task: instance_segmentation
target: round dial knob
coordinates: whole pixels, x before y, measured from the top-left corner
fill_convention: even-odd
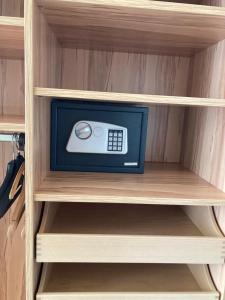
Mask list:
[[[92,132],[92,128],[91,127],[88,123],[84,122],[80,122],[80,124],[79,122],[75,128],[75,132],[76,136],[80,139],[87,139],[91,136]]]

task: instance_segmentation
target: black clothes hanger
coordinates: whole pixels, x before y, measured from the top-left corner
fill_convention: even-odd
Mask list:
[[[17,157],[12,160],[8,163],[7,168],[6,175],[0,188],[0,218],[2,218],[6,213],[12,205],[22,194],[24,181],[25,165],[25,161],[24,157],[20,154],[20,150],[24,151],[24,134],[19,134],[21,135],[14,135],[13,142],[13,154],[14,152],[14,145],[15,143],[18,151],[17,156]]]

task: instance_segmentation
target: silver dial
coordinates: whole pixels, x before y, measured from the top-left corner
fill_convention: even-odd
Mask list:
[[[81,139],[87,139],[91,136],[92,132],[92,128],[91,127],[88,123],[84,122],[79,122],[81,123],[78,123],[75,129],[75,133],[78,138]]]

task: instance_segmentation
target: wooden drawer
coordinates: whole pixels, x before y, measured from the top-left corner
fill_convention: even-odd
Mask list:
[[[50,204],[46,206],[40,231],[37,236],[37,262],[111,262],[116,263],[120,262],[125,263],[168,263],[215,264],[224,262],[224,244],[225,240],[220,232],[214,219],[213,210],[209,207],[196,207],[162,206],[107,204],[82,204],[76,203]]]
[[[212,300],[219,299],[219,295],[212,283],[206,266],[200,265],[178,265],[156,264],[48,264],[44,266],[41,282],[37,296],[37,300],[82,300],[86,299],[101,300],[124,300],[129,299],[136,300],[167,300],[171,299],[176,300]]]

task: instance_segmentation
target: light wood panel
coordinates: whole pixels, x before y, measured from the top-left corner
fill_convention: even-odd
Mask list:
[[[5,218],[0,219],[0,290],[0,300],[25,300],[25,233],[24,203],[24,199],[20,199],[20,201],[15,202],[11,208],[4,217]],[[12,145],[9,143],[0,143],[0,179],[1,183],[6,173],[7,164],[12,158]]]
[[[24,15],[24,0],[0,0],[0,15],[4,16],[19,17],[23,17]]]
[[[108,71],[107,67],[111,62],[108,55],[99,54],[102,60],[101,68],[99,68],[100,64],[97,64],[98,58],[98,53],[90,52],[92,59],[92,71],[88,70],[90,75],[85,82],[81,82],[86,75],[86,69],[83,71],[86,62],[86,53],[83,49],[80,56],[84,55],[84,59],[80,61],[80,68],[74,69],[74,64],[73,59],[68,58],[78,54],[77,50],[64,50],[61,58],[61,51],[58,43],[43,19],[37,13],[35,17],[42,19],[41,23],[37,22],[35,26],[38,32],[35,31],[35,39],[37,36],[37,41],[32,39],[31,31],[33,28],[32,17],[30,16],[29,30],[27,29],[29,38],[28,45],[29,51],[31,51],[31,57],[27,58],[27,62],[31,68],[28,68],[29,73],[28,84],[29,101],[27,96],[28,109],[26,115],[30,125],[29,134],[30,141],[27,149],[31,151],[28,157],[28,161],[31,165],[28,170],[29,188],[28,186],[29,198],[28,243],[28,261],[29,265],[27,270],[28,282],[29,286],[27,292],[29,300],[33,298],[34,287],[33,274],[37,275],[38,274],[33,267],[33,253],[34,249],[33,242],[34,235],[35,208],[33,205],[33,191],[34,187],[38,187],[36,195],[36,200],[46,201],[47,200],[53,201],[57,200],[62,201],[83,201],[84,197],[90,197],[88,201],[93,201],[93,195],[83,192],[83,185],[78,189],[74,187],[74,183],[78,176],[77,174],[68,174],[45,177],[47,170],[48,172],[49,154],[48,150],[49,146],[49,103],[41,102],[33,98],[33,86],[52,87],[60,87],[60,81],[62,78],[62,83],[68,82],[74,89],[74,76],[77,83],[81,86],[87,84],[94,87],[93,89],[104,91],[105,87],[103,84],[102,77],[110,78],[110,75],[106,77]],[[179,171],[175,178],[176,184],[173,186],[174,180],[173,173],[172,175],[173,183],[169,182],[166,186],[164,181],[159,187],[156,183],[154,187],[152,200],[158,202],[171,204],[178,203],[192,204],[202,203],[219,204],[224,204],[224,195],[197,177],[193,177],[193,174],[187,173],[192,175],[184,178]],[[166,43],[170,43],[172,49],[168,49],[165,51],[172,51],[174,53],[189,54],[194,52],[193,47],[205,47],[210,44],[209,39],[220,39],[224,33],[224,28],[218,30],[218,27],[214,26],[209,22],[204,28],[204,22],[212,20],[213,24],[219,19],[224,21],[224,15],[221,17],[216,17],[212,15],[204,15],[212,12],[212,8],[196,8],[190,15],[188,11],[188,16],[194,15],[194,20],[199,22],[204,13],[203,28],[198,27],[200,31],[194,30],[190,33],[189,30],[191,25],[185,24],[188,26],[185,29],[181,26],[177,27],[178,33],[177,43],[172,42],[167,40]],[[173,80],[163,79],[163,83],[154,90],[158,91],[163,85],[163,91],[169,90],[171,92],[167,92],[164,94],[172,95],[176,95],[175,91],[180,93],[177,95],[186,96],[187,94],[187,77],[188,72],[183,73],[181,72],[176,74],[175,78],[173,72],[168,72],[172,69],[176,71],[184,69],[184,67],[179,67],[184,62],[185,58],[183,60],[175,57],[174,60],[171,59],[172,64],[178,62],[174,69],[171,67],[165,68],[169,61],[169,59],[164,61],[164,64],[160,65],[161,58],[158,62],[158,69],[162,68],[164,70],[158,74],[158,78],[161,79],[162,74],[167,73],[166,78],[173,76]],[[118,88],[120,80],[125,80],[121,84],[122,92],[131,92],[132,88],[142,84],[145,81],[138,72],[138,79],[134,76],[130,82],[123,79],[126,78],[125,72],[118,72],[118,68],[121,64],[121,68],[124,67],[122,54],[115,65],[115,70],[111,69],[117,76],[114,80]],[[115,31],[116,37],[120,31],[123,39],[124,40],[125,33],[130,39],[132,38],[131,34],[136,33],[131,26],[133,22],[127,19],[127,24],[123,19],[120,23],[117,16],[110,25],[116,27],[118,22],[118,26]],[[127,199],[127,191],[125,191],[125,195],[119,191],[119,195],[117,199],[114,198],[115,191],[112,191],[111,195],[111,199],[107,199],[109,190],[100,198],[100,191],[94,201],[99,202],[104,196],[104,201],[112,202],[123,201]],[[168,5],[169,5],[169,10],[174,9],[178,11],[180,18],[176,19],[173,14],[172,20],[177,19],[179,23],[184,20],[184,24],[187,19],[183,18],[184,16],[179,10],[181,6],[173,4],[173,8],[168,4],[163,3],[160,8],[164,7],[166,11],[160,12],[163,18],[168,16]],[[72,42],[64,40],[67,29],[60,25],[59,28],[53,28],[58,35],[59,41],[64,43],[64,46],[73,46],[74,39]],[[39,295],[40,299],[49,299],[48,297],[56,299],[69,299],[68,296],[72,299],[77,299],[75,295],[70,293],[61,295],[57,294],[45,295]],[[182,300],[181,296],[187,299],[213,299],[208,295],[183,295],[177,294],[172,296]],[[132,191],[132,184],[136,184],[137,190],[141,189],[143,181],[142,176],[137,180],[132,181],[134,177],[128,177],[130,185],[128,185],[130,194],[134,194]],[[148,71],[148,77],[146,77],[146,88],[149,87],[155,76],[155,72]],[[171,119],[176,116],[176,122],[171,122],[171,132],[174,132],[175,125],[179,119],[179,124],[181,124],[178,112],[171,113]],[[125,45],[124,48],[135,52],[136,50],[133,40],[131,42]],[[85,27],[85,23],[90,16],[86,9],[88,5],[84,5],[85,9],[85,14],[82,15],[84,21],[81,25]],[[133,57],[137,60],[137,57],[140,62],[140,70],[147,61],[141,56]],[[142,8],[129,9],[129,13],[132,17],[133,12],[136,16],[136,11],[142,14]],[[79,174],[81,185],[88,179],[87,174]],[[52,1],[54,6],[58,3],[69,3],[69,6],[77,2],[74,1]],[[153,37],[154,42],[157,42],[156,37],[160,37],[161,40],[165,39],[165,35],[156,33]],[[118,5],[122,11],[126,13],[127,7],[121,5],[122,2],[116,1],[116,5]],[[123,177],[118,177],[121,180],[117,184],[116,190],[122,184],[122,189],[124,186]],[[81,19],[77,17],[72,19],[68,18],[69,22],[81,22]],[[101,20],[100,16],[98,12],[98,8],[92,7],[95,12],[92,16],[97,16]],[[96,191],[95,187],[97,182],[90,180],[94,187],[91,191],[95,195]],[[106,21],[112,22],[106,13],[102,14]],[[106,190],[109,183],[112,188],[111,182],[107,182],[107,176],[103,176],[106,183]],[[100,34],[100,43],[97,39],[97,43],[93,45],[94,48],[102,42],[102,37]],[[164,174],[168,177],[168,172],[164,170],[160,175],[161,180]],[[59,13],[63,15],[62,17],[63,23],[65,19],[64,16],[65,10],[62,9]],[[172,143],[170,143],[169,152],[172,156],[173,148]],[[103,47],[109,49],[112,45],[105,44],[101,43]],[[40,142],[43,138],[46,142],[44,146],[40,146]],[[193,35],[202,35],[197,40],[193,39]],[[205,10],[203,14],[199,17],[199,10],[197,9]],[[153,176],[148,178],[148,182],[154,182]],[[184,189],[184,185],[179,183],[185,178],[185,185],[186,189]],[[141,37],[143,38],[141,27],[136,29],[138,29]],[[89,32],[85,29],[82,38],[86,39],[85,34]],[[165,45],[164,43],[160,48],[161,51],[165,50]],[[184,45],[183,43],[189,40],[192,44]],[[130,5],[134,5],[138,2],[133,1],[128,3]],[[68,7],[67,11],[70,16],[72,11],[72,10]],[[190,36],[183,39],[185,33],[190,34]],[[95,20],[89,25],[94,27],[96,20]],[[125,28],[122,32],[120,29],[127,26],[128,23],[129,29]],[[169,86],[164,87],[167,83],[171,83],[173,87]],[[178,44],[183,46],[182,49],[177,49]],[[140,86],[141,93],[144,93],[144,88]],[[179,149],[180,141],[179,141],[175,148]],[[37,117],[40,113],[44,113],[41,118]],[[154,189],[161,188],[159,197],[158,191]],[[49,10],[51,15],[55,16],[53,11]],[[137,26],[142,26],[141,22],[137,22]],[[40,40],[38,39],[43,39],[43,43],[38,44]],[[157,294],[154,294],[152,299],[156,299]],[[115,86],[111,86],[112,90],[115,91]],[[214,32],[219,32],[219,38]],[[179,150],[175,156],[177,159],[179,152]],[[128,198],[135,198],[135,194]],[[149,196],[143,200],[148,200],[149,204]],[[182,4],[183,10],[187,7]],[[122,42],[120,38],[119,42],[121,47]],[[188,60],[187,69],[189,68],[189,58]],[[129,30],[133,30],[129,36]],[[165,187],[167,195],[165,199]],[[145,188],[150,185],[146,183]],[[165,32],[165,26],[162,26],[162,27]],[[33,64],[34,60],[36,62],[34,67]],[[137,5],[142,5],[139,1]],[[215,14],[215,10],[213,8],[213,14]],[[49,16],[47,21],[49,21],[51,16]],[[203,33],[203,32],[207,33],[207,37]],[[201,44],[203,40],[206,44]],[[154,47],[150,50],[154,52]],[[78,73],[80,77],[76,79]],[[157,80],[156,85],[157,85],[160,80]],[[100,186],[100,182],[97,188],[98,190]],[[136,66],[133,70],[137,71]],[[69,23],[69,27],[71,28],[71,23]],[[35,78],[35,82],[33,79],[33,74]],[[70,78],[70,81],[69,81],[65,78]],[[218,96],[212,96],[216,99]],[[180,130],[178,136],[181,136]],[[168,189],[170,194],[168,198]],[[100,70],[99,74],[96,70]],[[198,72],[198,76],[202,73]],[[53,21],[54,25],[57,22]],[[171,30],[168,25],[168,30]],[[99,34],[99,29],[96,34]],[[49,67],[54,65],[54,68]],[[181,193],[178,196],[177,192]],[[138,203],[141,203],[138,198]],[[166,296],[171,297],[171,294]],[[200,24],[195,23],[196,26]],[[210,31],[208,27],[212,28]],[[108,34],[106,38],[110,37]],[[209,96],[202,96],[203,98]],[[102,180],[101,182],[101,189],[102,187]],[[39,183],[41,187],[39,190]],[[73,31],[70,32],[74,35]],[[106,5],[110,5],[108,2]],[[27,8],[29,10],[29,4]],[[82,31],[76,31],[79,33]],[[62,38],[60,40],[60,34]],[[89,47],[89,44],[85,46]],[[182,114],[184,111],[182,108]],[[63,192],[63,190],[68,192]],[[103,297],[105,300],[105,295]],[[43,177],[44,179],[42,184]]]
[[[1,269],[0,276],[0,294],[1,300],[24,300],[25,298],[25,237],[25,231],[24,227],[25,223],[24,213],[19,221],[15,221],[12,216],[13,216],[13,210],[16,209],[14,205],[8,214],[4,218],[0,220],[0,241],[1,245],[0,256]]]
[[[66,89],[90,91],[110,92],[136,94],[166,95],[171,96],[186,96],[190,61],[187,57],[137,54],[106,51],[98,51],[78,49],[70,49],[64,48],[62,54],[62,69],[61,88]]]
[[[201,212],[197,209],[196,219],[201,220],[202,224],[198,227],[193,224],[191,220],[183,211],[181,207],[167,206],[126,205],[106,204],[63,204],[59,205],[55,204],[46,206],[40,230],[37,236],[37,261],[42,262],[96,262],[101,263],[105,262],[124,263],[193,263],[197,264],[218,263],[223,263],[225,256],[224,248],[225,246],[225,239],[219,231],[213,215],[210,212],[210,208],[206,207],[201,207]],[[200,233],[204,227],[204,234]],[[200,217],[202,212],[204,218]],[[189,211],[190,216],[193,214]]]
[[[215,290],[210,280],[208,272],[203,266],[195,267],[190,270],[187,265],[183,265],[131,264],[102,264],[98,265],[94,264],[54,264],[46,267],[39,291],[37,295],[37,300],[47,300],[52,299],[59,300],[68,299],[72,300],[79,299],[92,299],[96,300],[105,299],[116,300],[114,299],[156,300],[177,299],[188,300],[212,300],[219,299],[219,295]],[[204,285],[199,283],[202,279]],[[201,280],[198,279],[198,273],[201,278]]]
[[[0,16],[0,57],[11,58],[23,58],[24,56],[24,22],[23,18],[8,17]]]
[[[143,1],[129,1],[123,2],[116,0],[112,2],[83,0],[79,1],[72,0],[39,0],[38,2],[61,43],[70,47],[105,49],[110,49],[122,51],[143,52],[155,52],[172,53],[186,55],[191,55],[196,51],[224,39],[225,35],[224,23],[225,11],[223,8],[185,4],[142,0]]]
[[[12,132],[10,133],[19,132],[25,132],[25,122],[24,117],[20,116],[0,116],[0,131],[3,132]]]
[[[42,210],[42,205],[33,202],[33,194],[34,188],[38,183],[40,179],[41,167],[37,162],[37,158],[40,154],[40,135],[43,131],[39,133],[40,124],[37,121],[38,115],[37,107],[35,104],[33,90],[34,86],[39,85],[51,87],[57,85],[56,83],[59,73],[57,67],[58,65],[56,59],[58,52],[58,45],[56,39],[49,29],[44,18],[40,13],[33,0],[25,0],[25,46],[26,94],[26,112],[25,114],[26,120],[26,191],[27,202],[26,209],[26,300],[33,300],[35,296],[35,292],[39,277],[40,265],[35,264],[35,256],[34,258],[35,249],[34,244],[35,234],[39,225],[40,217]],[[51,74],[49,71],[49,65],[55,66]]]
[[[191,106],[212,106],[225,107],[225,101],[224,99],[192,97],[173,96],[155,95],[136,94],[126,93],[102,92],[82,90],[60,89],[48,88],[36,87],[35,90],[35,95],[41,97],[48,97],[66,99],[70,99],[85,100],[90,99],[94,101],[105,101],[126,103],[133,104],[142,104],[146,105],[153,104],[157,104]]]
[[[0,59],[0,91],[1,95],[0,102],[0,107],[1,115],[4,116],[10,116],[24,116],[24,61],[20,60]]]
[[[24,109],[24,68],[22,59],[14,59],[23,57],[24,42],[23,33],[23,18],[3,17],[1,15],[0,20],[0,110],[0,132],[25,132]],[[23,211],[23,203],[17,201],[0,221],[0,243],[1,247],[0,252],[0,300],[25,300],[25,240],[25,217]],[[12,145],[4,143],[0,145],[0,162],[1,182],[6,174],[7,163],[13,158]],[[20,1],[15,1],[14,5],[11,1],[0,1],[0,14],[19,15]],[[13,58],[13,60],[9,59],[2,59],[2,57]]]
[[[183,148],[184,152],[184,164],[205,179],[225,192],[225,165],[224,128],[225,112],[223,108],[209,108],[204,110],[200,109],[188,109],[185,122],[184,144]],[[191,96],[206,96],[224,98],[225,94],[225,82],[224,84],[225,68],[224,62],[225,54],[225,42],[223,41],[196,55],[193,60],[193,73],[191,77]],[[225,299],[225,265],[219,266],[211,266],[211,271],[214,279],[221,294],[221,299]],[[224,207],[217,207],[216,211],[217,221],[225,234],[224,211]],[[201,77],[199,77],[198,73],[201,73]]]
[[[90,99],[128,102],[148,105],[152,103],[160,102],[166,104],[175,103],[184,104],[190,99],[175,97],[166,97],[146,95],[139,95],[151,93],[153,94],[178,95],[186,95],[190,58],[173,57],[169,56],[146,55],[127,53],[117,53],[101,51],[91,51],[75,49],[63,49],[61,86],[68,90],[40,89],[36,89],[35,93],[39,95],[46,95],[50,97],[65,97],[85,99]],[[149,132],[147,144],[146,161],[157,161],[178,162],[180,158],[181,139],[183,123],[184,108],[161,106],[156,107],[151,107],[149,117]],[[79,88],[83,91],[73,91],[67,89]],[[100,91],[102,92],[89,92],[89,90]],[[120,92],[118,93],[101,93],[106,92]],[[171,138],[175,141],[171,144]],[[51,71],[52,66],[49,67]],[[130,94],[123,94],[127,92]]]
[[[115,174],[93,173],[83,173],[51,172],[41,183],[35,193],[35,200],[40,201],[97,202],[154,204],[203,205],[225,205],[225,193],[221,192],[193,173],[176,164],[146,164],[145,169],[145,174]]]

